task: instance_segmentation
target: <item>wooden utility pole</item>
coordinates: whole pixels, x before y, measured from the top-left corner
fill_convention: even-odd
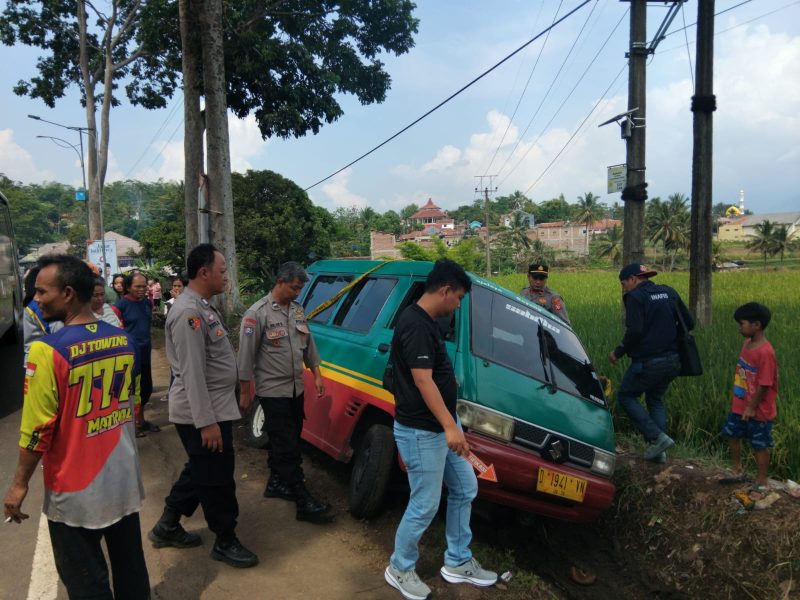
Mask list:
[[[701,325],[710,325],[712,320],[712,215],[712,169],[713,113],[716,109],[716,100],[713,92],[714,0],[698,0],[695,92],[690,106],[693,113],[693,146],[691,212],[690,267],[690,283],[689,294],[690,308]]]
[[[635,110],[631,116],[633,125],[626,146],[627,179],[625,189],[621,192],[624,203],[624,222],[623,255],[625,264],[644,261],[645,202],[647,198],[645,178],[646,68],[648,52],[646,37],[647,0],[631,0],[630,27],[628,110]]]
[[[485,224],[486,230],[486,238],[485,242],[486,254],[486,275],[487,279],[490,278],[492,273],[491,268],[490,232],[489,225],[489,194],[497,191],[497,188],[492,188],[492,181],[495,175],[489,176],[474,176],[480,180],[479,186],[475,188],[475,193],[483,193],[484,197]],[[484,177],[488,177],[489,181],[489,186],[485,187],[483,185],[483,181]]]
[[[226,258],[228,275],[228,287],[221,301],[227,314],[231,314],[240,304],[235,238],[229,139],[227,119],[227,103],[224,61],[224,25],[222,0],[203,0],[203,12],[201,18],[203,37],[202,49],[204,94],[206,105],[206,132],[208,164],[209,231],[210,242],[214,244]]]

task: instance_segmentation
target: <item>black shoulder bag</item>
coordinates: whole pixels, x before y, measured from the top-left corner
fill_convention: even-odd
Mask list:
[[[703,374],[703,370],[698,349],[694,337],[689,333],[679,307],[673,300],[673,308],[680,326],[677,333],[676,343],[681,365],[679,376],[699,376]]]

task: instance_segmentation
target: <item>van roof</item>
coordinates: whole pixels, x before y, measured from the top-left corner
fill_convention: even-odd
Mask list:
[[[318,273],[346,273],[358,276],[376,268],[375,275],[409,275],[423,277],[427,276],[433,266],[433,262],[427,261],[397,260],[388,260],[384,261],[376,260],[328,259],[315,262],[308,267],[309,272]],[[553,315],[535,303],[504,287],[468,271],[468,275],[472,281],[500,294],[534,308],[549,318],[560,321],[557,315]]]

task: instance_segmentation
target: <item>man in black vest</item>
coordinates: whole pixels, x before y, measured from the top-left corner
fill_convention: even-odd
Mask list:
[[[623,301],[625,308],[625,333],[622,341],[608,356],[612,364],[627,354],[631,359],[631,363],[623,378],[617,393],[617,400],[637,429],[641,432],[648,444],[644,454],[645,459],[661,463],[666,462],[666,450],[674,445],[674,441],[666,434],[666,415],[664,396],[669,385],[680,373],[680,361],[677,351],[678,320],[676,311],[680,310],[687,329],[692,330],[694,322],[681,298],[673,288],[650,281],[657,273],[640,264],[629,264],[620,271],[619,276],[623,291]],[[639,396],[645,395],[646,409],[639,403]]]

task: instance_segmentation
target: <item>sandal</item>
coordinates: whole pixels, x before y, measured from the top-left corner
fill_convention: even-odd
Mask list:
[[[747,475],[743,472],[737,472],[730,470],[726,470],[724,475],[719,479],[718,478],[718,483],[723,484],[730,484],[743,483],[748,481]]]
[[[768,494],[770,490],[769,485],[757,484],[758,483],[751,485],[748,491],[758,493],[764,495]]]
[[[144,432],[147,431],[154,433],[160,432],[160,427],[149,421],[144,421],[139,428],[139,430]]]

